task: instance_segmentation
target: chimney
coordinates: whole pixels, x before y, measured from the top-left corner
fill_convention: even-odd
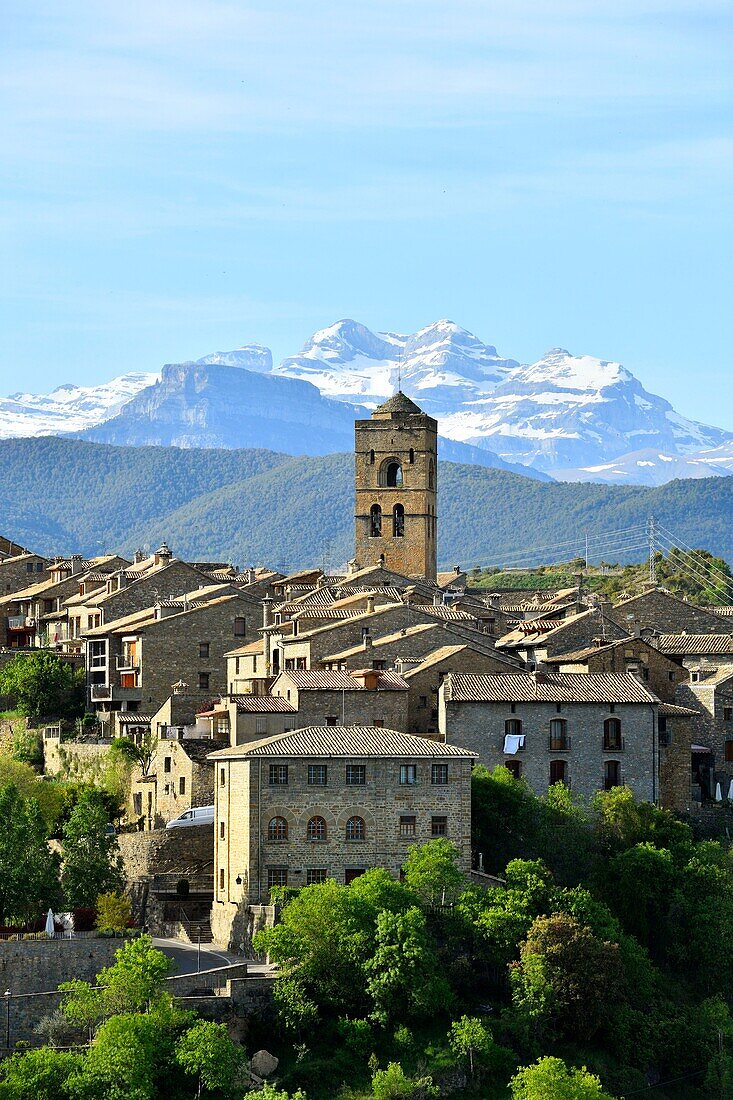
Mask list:
[[[350,675],[355,679],[367,690],[377,690],[379,681],[380,674],[378,670],[367,669],[351,671]]]
[[[172,552],[164,541],[154,554],[154,561],[156,565],[165,565],[172,559]]]
[[[375,606],[374,595],[368,595],[366,601],[366,611],[370,614],[374,612]]]
[[[83,571],[83,560],[81,554],[76,554],[71,556],[71,575],[73,576]]]
[[[134,564],[140,564],[145,559],[145,555],[142,549],[138,549],[134,552],[133,559]]]
[[[362,643],[363,641],[363,650],[371,650],[373,643],[373,641],[369,633],[365,633],[367,634],[363,634]]]
[[[269,596],[265,596],[262,600],[263,616],[263,627],[267,628],[272,625],[272,621],[273,597]]]

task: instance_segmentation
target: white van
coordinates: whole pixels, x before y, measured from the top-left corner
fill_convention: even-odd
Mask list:
[[[198,825],[213,825],[214,821],[214,805],[201,807],[192,807],[167,823],[166,829]]]

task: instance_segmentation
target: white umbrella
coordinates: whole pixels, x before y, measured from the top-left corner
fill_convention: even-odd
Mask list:
[[[54,915],[52,910],[50,907],[47,914],[45,929],[46,934],[51,938],[54,938],[55,934],[55,928]]]
[[[715,794],[715,800],[719,802],[722,801],[722,794],[721,785],[719,781],[716,785]]]

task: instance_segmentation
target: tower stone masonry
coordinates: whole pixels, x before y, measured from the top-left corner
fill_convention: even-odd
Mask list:
[[[405,575],[436,580],[437,561],[437,421],[423,412],[412,400],[399,391],[374,410],[370,419],[355,421],[355,483],[356,489],[355,556],[360,568],[382,563],[386,568]]]

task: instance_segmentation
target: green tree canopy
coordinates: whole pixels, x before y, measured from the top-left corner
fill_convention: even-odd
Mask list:
[[[510,1087],[512,1100],[615,1100],[612,1096],[603,1090],[599,1079],[584,1068],[568,1068],[561,1059],[554,1057],[544,1057],[533,1065],[521,1068],[510,1083]]]
[[[117,838],[113,831],[109,831],[109,820],[103,801],[95,791],[89,790],[82,794],[63,828],[63,859],[62,882],[65,897],[70,908],[93,907],[99,895],[114,891],[122,885],[122,871]]]
[[[438,838],[421,845],[411,845],[403,867],[403,884],[424,904],[440,905],[453,903],[467,884],[467,878],[458,867],[459,851],[457,846],[445,838]]]
[[[25,798],[14,784],[6,784],[0,791],[0,916],[0,925],[12,921],[25,922],[41,917],[49,907],[56,907],[60,897],[58,881],[59,858],[48,847],[48,830],[39,805],[35,799]]]
[[[21,714],[33,717],[60,718],[73,718],[84,714],[85,678],[84,669],[75,669],[72,664],[49,652],[39,651],[28,654],[19,654],[0,670],[0,694],[10,697]]]

